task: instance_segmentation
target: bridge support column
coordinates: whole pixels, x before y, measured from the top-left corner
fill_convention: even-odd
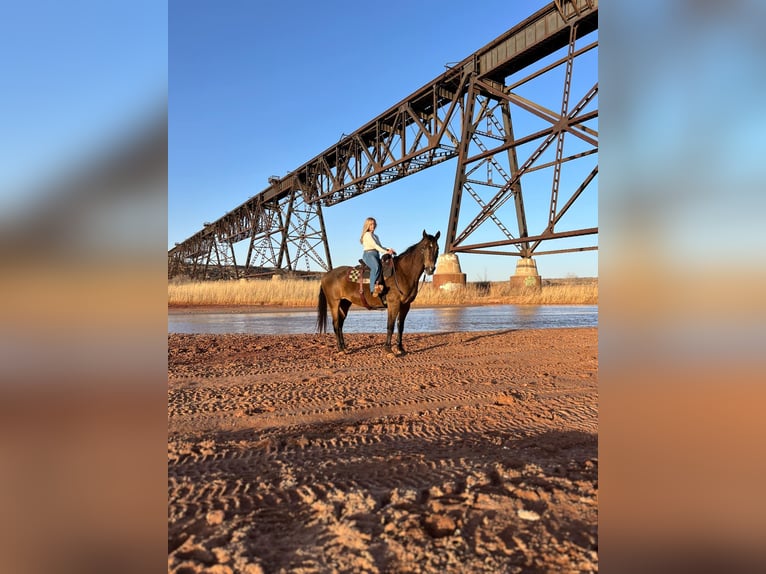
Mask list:
[[[538,291],[542,289],[542,281],[537,269],[535,259],[523,257],[517,262],[515,274],[510,277],[510,285],[513,290],[532,289]]]
[[[457,255],[453,253],[446,253],[438,256],[436,270],[433,276],[433,284],[435,288],[441,288],[449,285],[451,289],[456,286],[461,287],[465,286],[466,282],[466,274],[462,273]]]

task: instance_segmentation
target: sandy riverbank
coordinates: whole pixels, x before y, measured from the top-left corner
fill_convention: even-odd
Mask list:
[[[594,571],[598,569],[597,515],[598,495],[597,332],[596,328],[405,335],[406,356],[396,359],[381,352],[385,334],[347,334],[348,356],[335,353],[333,335],[168,335],[168,458],[169,492],[168,569],[172,572],[494,572]]]

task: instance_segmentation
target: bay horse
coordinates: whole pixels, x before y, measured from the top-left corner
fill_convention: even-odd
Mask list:
[[[385,350],[392,352],[391,344],[394,322],[398,320],[397,348],[398,354],[405,354],[402,341],[405,320],[411,304],[417,295],[419,280],[424,271],[429,275],[434,274],[439,250],[437,242],[440,236],[439,230],[435,235],[428,235],[424,229],[421,241],[406,249],[402,254],[393,257],[393,274],[384,279],[387,290],[385,296],[388,310],[387,331]],[[317,328],[320,333],[326,333],[327,307],[331,311],[334,331],[339,351],[347,352],[342,329],[348,311],[352,304],[380,309],[384,306],[379,299],[370,294],[368,284],[363,285],[366,306],[361,298],[359,284],[348,280],[350,266],[342,266],[331,270],[324,274],[321,280],[317,306]]]

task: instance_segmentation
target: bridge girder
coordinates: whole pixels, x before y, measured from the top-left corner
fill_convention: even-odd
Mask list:
[[[183,273],[195,277],[252,275],[256,261],[280,269],[295,270],[299,261],[326,270],[332,267],[322,210],[448,160],[458,158],[444,252],[453,252],[532,256],[543,242],[598,233],[597,228],[559,231],[555,228],[585,189],[596,179],[597,163],[559,208],[563,166],[598,153],[598,131],[588,124],[596,120],[598,82],[570,108],[574,60],[597,47],[597,41],[580,47],[577,42],[598,28],[598,0],[554,1],[351,134],[284,177],[270,178],[268,187],[169,251],[169,276]],[[530,235],[521,184],[527,175],[546,168],[553,171],[550,201],[545,225]],[[520,94],[524,85],[562,66],[566,68],[561,107],[555,111]],[[506,84],[508,78],[565,47],[567,55]],[[533,116],[545,125],[524,135],[518,133],[516,118],[521,115]],[[467,240],[485,229],[490,221],[503,239],[469,244]],[[502,221],[501,207],[512,199],[517,228],[513,232]],[[233,245],[249,239],[248,253],[243,268],[237,267]],[[581,146],[573,153],[565,153],[565,142],[576,139]],[[473,199],[473,213],[462,204],[465,195]],[[545,253],[596,249],[579,246]],[[555,149],[555,158],[545,161],[550,149]]]

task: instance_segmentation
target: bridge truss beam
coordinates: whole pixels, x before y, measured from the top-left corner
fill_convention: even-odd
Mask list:
[[[598,0],[554,1],[371,121],[284,177],[269,178],[269,187],[169,251],[169,276],[184,274],[199,278],[251,276],[263,266],[296,271],[299,264],[326,270],[332,266],[321,207],[330,207],[457,156],[458,160],[444,252],[489,253],[530,257],[544,241],[595,233],[597,228],[559,231],[555,228],[597,173],[597,165],[559,208],[563,165],[597,153],[599,132],[590,125],[598,116],[596,101],[598,82],[570,108],[569,103],[576,58],[597,47],[597,42],[577,47],[577,41],[597,29]],[[543,227],[530,237],[521,179],[544,168],[553,170],[550,200]],[[555,111],[522,96],[523,86],[558,69],[565,66],[561,108]],[[506,85],[506,80],[566,46],[567,55]],[[484,233],[490,221],[503,239],[468,244],[469,237]],[[512,198],[516,223],[514,233],[503,222],[502,206]],[[233,245],[249,239],[248,254],[242,267],[236,266]],[[520,116],[532,116],[544,125],[520,135]],[[565,144],[574,138],[581,144],[574,153],[567,153]],[[473,200],[472,211],[462,205],[465,194]],[[592,248],[575,247],[554,252],[580,251]],[[487,251],[487,246],[509,250]]]

